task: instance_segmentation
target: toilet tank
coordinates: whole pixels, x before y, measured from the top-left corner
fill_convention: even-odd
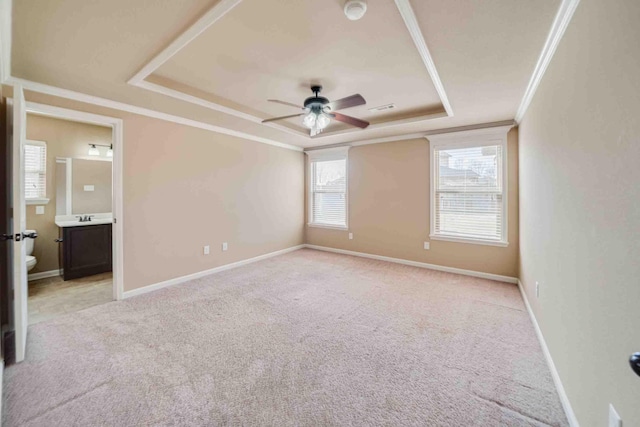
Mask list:
[[[25,238],[26,250],[26,254],[28,255],[32,255],[34,248],[34,243],[35,239],[29,238]],[[25,230],[25,234],[37,233],[36,232],[36,230]]]

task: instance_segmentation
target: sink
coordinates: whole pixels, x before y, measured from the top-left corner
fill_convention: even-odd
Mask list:
[[[113,221],[113,217],[107,217],[105,218],[91,218],[91,221],[80,221],[77,219],[56,219],[56,225],[59,227],[83,227],[89,225],[111,224]]]

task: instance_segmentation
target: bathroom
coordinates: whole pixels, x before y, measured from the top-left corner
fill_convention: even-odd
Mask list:
[[[29,289],[28,308],[29,324],[50,320],[65,314],[108,302],[113,300],[112,249],[112,223],[113,171],[112,128],[29,113],[27,117],[27,139],[25,147],[25,191],[27,236],[26,240]]]

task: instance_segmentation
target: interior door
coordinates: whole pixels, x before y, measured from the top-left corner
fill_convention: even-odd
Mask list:
[[[13,128],[12,133],[13,169],[13,214],[12,218],[14,235],[13,242],[13,272],[15,345],[16,362],[21,362],[25,359],[28,322],[27,306],[28,294],[26,259],[26,247],[23,236],[26,229],[26,209],[24,197],[24,148],[26,137],[26,104],[23,90],[21,85],[15,85],[13,91]]]

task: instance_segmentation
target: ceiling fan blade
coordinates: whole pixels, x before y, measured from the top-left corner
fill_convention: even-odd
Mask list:
[[[304,108],[298,105],[284,101],[272,99],[269,99],[266,101],[271,102],[278,103],[280,104],[289,106],[300,109],[304,109]]]
[[[353,107],[366,104],[365,100],[360,94],[356,94],[351,96],[340,99],[329,103],[328,106],[332,112],[335,111]]]
[[[335,120],[352,125],[353,126],[359,127],[363,129],[369,126],[369,122],[339,113],[331,113],[331,114]]]
[[[297,117],[304,115],[306,114],[304,113],[301,113],[297,114],[273,118],[262,120],[261,124],[262,123],[271,122],[273,121],[282,120],[290,118]]]

